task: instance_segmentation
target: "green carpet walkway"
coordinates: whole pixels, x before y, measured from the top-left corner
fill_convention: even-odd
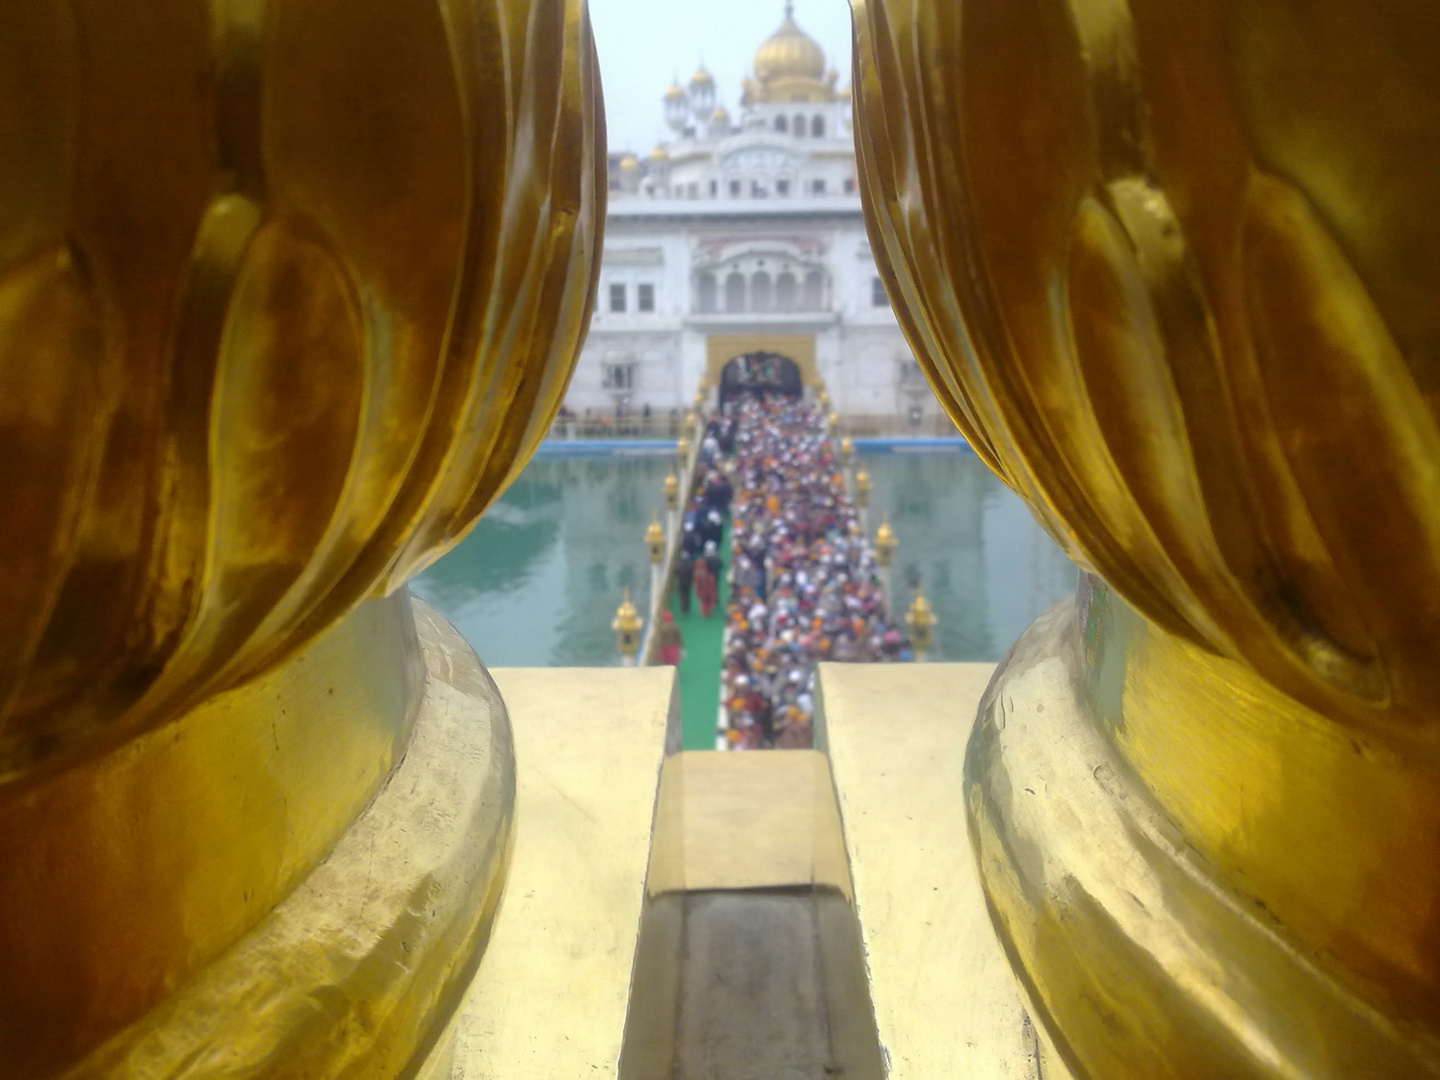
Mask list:
[[[719,548],[723,564],[718,585],[716,606],[708,620],[701,617],[699,604],[692,593],[690,614],[682,617],[672,589],[669,608],[684,637],[683,657],[677,671],[684,750],[714,750],[716,737],[720,679],[728,586],[727,582],[731,559],[730,524],[727,519]]]

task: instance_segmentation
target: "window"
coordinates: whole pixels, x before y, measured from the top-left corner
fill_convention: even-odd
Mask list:
[[[803,137],[806,132],[806,126],[804,117],[800,115],[795,115],[793,122],[793,132],[798,137]]]
[[[822,178],[812,180],[811,185],[811,190],[812,194],[824,194],[826,189],[826,181]]]
[[[698,182],[691,181],[687,186],[687,194],[689,199],[696,199],[699,195],[699,187]]]
[[[741,193],[741,181],[737,180],[731,180],[729,184],[729,192],[732,197],[739,197]]]
[[[788,126],[787,118],[782,115],[775,116],[774,125],[775,130],[782,133],[787,132]]]
[[[855,191],[855,180],[852,178],[846,178],[843,182],[843,189],[846,194],[853,194]]]
[[[655,306],[654,285],[649,283],[642,283],[637,286],[637,312],[654,312]]]
[[[759,271],[751,278],[751,306],[753,311],[761,313],[767,313],[771,311],[773,297],[771,276],[764,271]]]
[[[789,181],[785,179],[776,180],[776,193],[780,196],[787,196],[789,193]]]
[[[634,389],[634,364],[630,362],[608,363],[603,368],[603,389],[627,391]]]
[[[882,278],[877,276],[872,279],[872,294],[871,301],[873,307],[886,307],[889,303]]]
[[[823,137],[825,133],[825,124],[822,116],[817,115],[812,118],[811,123],[811,135],[814,137]]]
[[[712,198],[718,196],[718,181],[713,179],[709,181],[709,193]]]
[[[745,278],[738,272],[732,272],[726,277],[725,288],[726,312],[743,312],[745,305]]]
[[[610,312],[621,313],[626,312],[626,286],[622,283],[610,284]]]
[[[767,197],[767,192],[763,185],[757,180],[752,180],[752,188],[751,193],[753,198],[762,198]]]
[[[810,311],[818,311],[823,309],[824,280],[822,272],[817,270],[807,273],[804,284],[804,309]]]
[[[699,278],[697,302],[698,310],[702,313],[714,313],[717,309],[717,281],[713,273],[702,273]]]
[[[795,275],[788,271],[781,272],[776,281],[776,310],[783,312],[795,311],[797,304],[798,283]]]

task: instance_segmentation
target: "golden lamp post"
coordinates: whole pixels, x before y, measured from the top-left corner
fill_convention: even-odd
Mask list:
[[[668,534],[674,534],[678,524],[679,494],[679,482],[673,467],[668,473],[663,483],[663,487],[666,510],[666,529]]]
[[[898,543],[896,536],[887,519],[880,526],[875,535],[874,544],[878,564],[883,568],[887,569],[891,566]]]
[[[657,566],[663,561],[665,546],[665,533],[658,519],[658,515],[652,514],[652,519],[645,531],[645,542],[647,547],[648,559],[652,566]]]
[[[685,470],[688,465],[688,461],[691,449],[691,444],[689,438],[682,434],[676,444],[676,456],[678,464],[681,470]]]
[[[617,610],[612,625],[616,640],[616,645],[621,657],[623,666],[634,666],[640,646],[640,633],[645,622],[632,604],[627,587],[623,590],[622,601]]]
[[[854,500],[857,510],[857,516],[862,533],[868,530],[868,508],[871,500],[872,482],[867,470],[862,466],[855,472],[853,487]]]
[[[938,621],[921,588],[917,586],[916,594],[905,617],[905,621],[916,662],[924,662],[926,654],[933,644],[935,626]]]
[[[898,544],[898,539],[886,518],[876,532],[873,544],[888,605],[891,598],[891,567]]]
[[[1087,574],[1077,596],[1034,622],[995,673],[969,743],[962,799],[993,923],[1041,1024],[1077,1080],[1312,1080],[1440,1076],[1440,348],[1439,24],[1432,4],[1215,0],[1046,3],[854,0],[857,153],[867,226],[900,323],[942,403],[979,457],[1011,486]]]
[[[842,439],[840,444],[839,455],[841,462],[845,469],[849,469],[853,462],[855,451],[853,440],[848,434]]]
[[[658,519],[658,515],[652,514],[652,520],[645,530],[645,540],[650,571],[650,595],[652,599],[660,597],[662,585],[663,563],[666,545],[666,534]]]

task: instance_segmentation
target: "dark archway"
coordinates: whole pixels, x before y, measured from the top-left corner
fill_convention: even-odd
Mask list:
[[[768,352],[754,352],[735,357],[726,363],[721,373],[719,388],[719,402],[722,409],[730,401],[748,394],[773,394],[798,399],[803,395],[803,384],[800,368],[794,361],[780,354]]]

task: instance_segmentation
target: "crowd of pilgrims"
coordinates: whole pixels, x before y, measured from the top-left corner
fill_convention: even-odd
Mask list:
[[[731,560],[722,671],[724,738],[733,749],[811,746],[816,663],[822,660],[870,662],[912,660],[909,642],[889,616],[872,548],[864,536],[818,409],[793,399],[755,395],[727,405],[726,413],[710,416],[701,449],[698,482],[682,528],[682,556],[676,573],[682,610],[688,610],[690,587],[706,617],[716,601],[716,583],[723,564],[718,554],[726,520],[731,519]]]

